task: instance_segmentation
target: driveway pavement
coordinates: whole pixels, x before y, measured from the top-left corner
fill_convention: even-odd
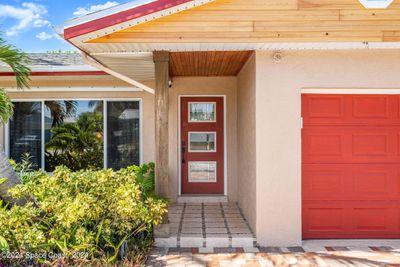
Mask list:
[[[245,248],[222,248],[206,249],[190,248],[172,249],[158,248],[154,249],[146,265],[155,267],[162,266],[177,267],[196,266],[225,267],[248,266],[321,266],[325,267],[330,266],[364,266],[368,267],[375,266],[400,266],[400,247],[382,246],[336,246],[318,247],[314,245],[300,247],[277,247]]]

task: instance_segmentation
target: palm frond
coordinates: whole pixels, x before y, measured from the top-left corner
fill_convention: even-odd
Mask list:
[[[52,101],[45,101],[46,108],[50,111],[51,115],[52,119],[53,117],[52,127],[60,126],[64,121],[65,118],[69,117],[73,117],[76,113],[78,107],[77,106],[77,101],[73,100],[56,100]]]
[[[9,119],[13,116],[13,112],[14,106],[11,100],[7,94],[4,89],[0,89],[0,123],[7,123]]]
[[[17,87],[19,89],[25,88],[29,88],[29,82],[30,80],[29,75],[31,71],[29,67],[27,67],[30,61],[28,55],[11,45],[6,43],[0,36],[0,61],[8,65],[12,70],[15,74]]]

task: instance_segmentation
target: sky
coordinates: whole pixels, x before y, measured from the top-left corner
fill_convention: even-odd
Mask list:
[[[128,1],[100,0],[27,0],[0,0],[0,30],[2,38],[7,42],[26,52],[67,51],[72,51],[76,49],[60,38],[55,32],[54,27],[62,25],[64,21],[79,16],[119,4]]]

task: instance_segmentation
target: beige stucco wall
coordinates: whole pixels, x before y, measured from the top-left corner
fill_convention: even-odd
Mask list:
[[[256,120],[255,112],[256,108],[255,104],[256,88],[256,64],[255,55],[253,55],[242,69],[237,78],[237,114],[238,154],[237,174],[238,176],[238,200],[240,206],[254,233],[256,230],[256,173]]]
[[[236,77],[174,77],[173,84],[170,90],[169,101],[170,105],[169,118],[169,126],[170,142],[169,147],[170,185],[171,198],[175,199],[178,194],[178,177],[179,173],[178,150],[178,108],[180,95],[226,95],[226,101],[227,153],[227,188],[229,201],[237,201],[237,113]]]
[[[400,88],[400,52],[396,50],[353,50],[349,51],[291,51],[283,52],[283,58],[281,62],[274,62],[272,58],[273,52],[256,52],[256,119],[257,123],[256,130],[257,146],[256,150],[257,160],[257,222],[256,233],[258,242],[262,245],[287,246],[301,244],[301,105],[300,90],[305,87],[318,88]]]
[[[227,190],[229,199],[233,201],[237,201],[237,138],[236,133],[237,129],[236,98],[236,77],[185,77],[183,78],[174,78],[172,87],[170,90],[170,112],[169,116],[170,122],[169,126],[170,138],[169,152],[170,156],[169,162],[170,168],[170,197],[174,201],[178,195],[178,173],[179,169],[178,154],[178,95],[226,95],[227,127],[227,172],[228,186]],[[154,161],[155,142],[154,141],[154,96],[146,92],[119,92],[117,88],[116,91],[106,92],[93,91],[89,92],[68,92],[68,86],[90,86],[95,88],[97,86],[130,86],[125,83],[108,76],[99,76],[95,77],[32,77],[31,85],[32,89],[19,92],[8,93],[12,99],[70,98],[138,98],[142,99],[143,116],[143,162]],[[47,86],[65,88],[64,92],[35,92],[35,86]],[[0,77],[0,87],[9,87],[14,86],[14,80],[11,78]],[[153,82],[143,82],[150,86],[154,86]]]

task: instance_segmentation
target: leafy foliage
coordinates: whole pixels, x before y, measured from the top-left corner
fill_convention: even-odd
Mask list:
[[[7,241],[4,237],[0,235],[0,252],[7,251],[9,251],[9,246]],[[7,208],[5,207],[7,206],[3,206],[3,203],[1,199],[0,201],[0,210]],[[4,183],[6,179],[7,178],[4,178],[0,179],[0,184]]]
[[[29,172],[32,172],[35,168],[36,166],[33,162],[32,164],[32,159],[33,157],[29,154],[31,153],[23,153],[21,156],[21,161],[17,163],[15,160],[11,159],[9,161],[12,166],[17,173],[22,174]]]
[[[22,182],[26,182],[26,181],[31,179],[31,177],[34,173],[33,170],[35,170],[37,166],[33,163],[32,162],[33,157],[29,153],[25,153],[21,155],[21,159],[18,163],[14,160],[13,159],[9,159],[9,161],[11,165],[18,174]]]
[[[13,108],[14,108],[13,104],[11,100],[7,94],[4,89],[0,89],[0,123],[5,123],[12,117],[13,113]]]
[[[105,264],[114,263],[118,260],[121,249],[128,244],[128,256],[135,258],[145,246],[148,250],[153,226],[161,222],[163,216],[166,212],[166,201],[155,198],[149,186],[154,179],[154,164],[137,167],[131,167],[115,172],[111,169],[98,171],[86,170],[71,172],[67,167],[57,167],[52,175],[41,172],[34,172],[26,182],[10,190],[15,198],[27,198],[27,203],[22,206],[14,206],[0,210],[0,231],[8,244],[11,251],[42,253],[62,253],[65,257],[58,260],[60,264]],[[85,257],[75,258],[76,253],[87,253]],[[37,200],[32,204],[31,196]],[[48,259],[42,263],[51,263]]]
[[[133,166],[127,167],[128,171],[132,171],[132,172],[136,173],[136,180],[140,188],[140,189],[144,196],[152,197],[156,196],[154,194],[155,182],[154,163],[150,163],[145,165],[137,166]]]

